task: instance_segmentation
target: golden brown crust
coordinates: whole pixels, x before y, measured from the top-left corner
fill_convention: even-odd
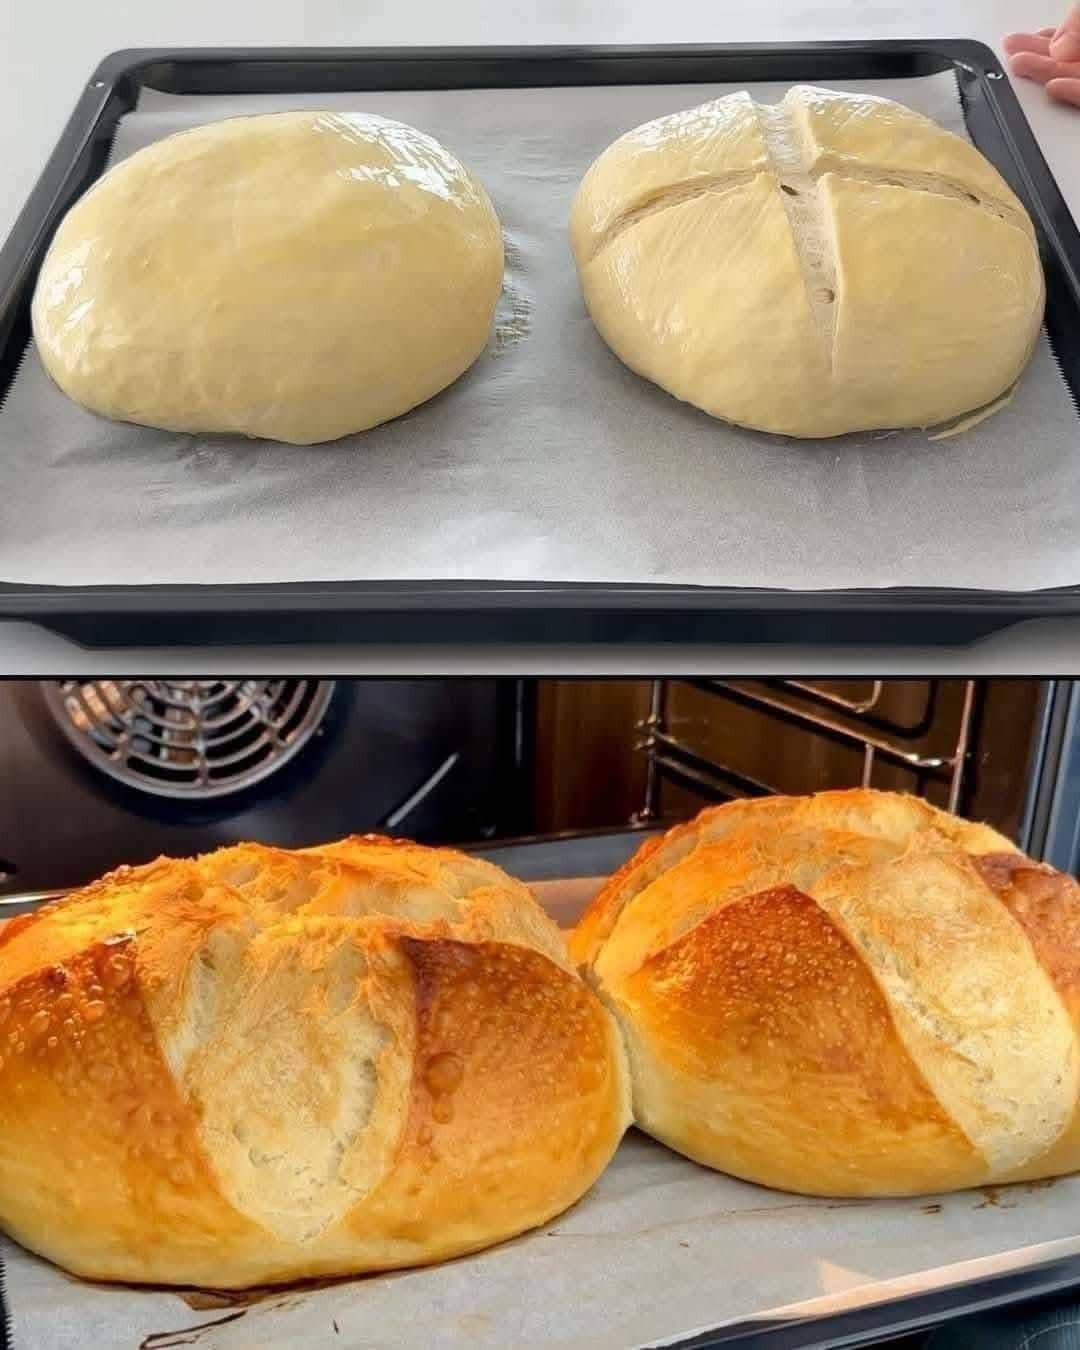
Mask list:
[[[974,859],[974,866],[1023,928],[1044,967],[1075,1018],[1080,1022],[1080,888],[1075,879],[1019,854],[988,854]]]
[[[1080,1029],[1080,888],[1075,879],[1018,854],[986,855],[975,860],[976,867],[1026,933],[1039,960],[1051,978],[1079,1033]],[[1080,1102],[1076,1103],[1069,1125],[1048,1153],[1016,1171],[1009,1180],[1029,1180],[1080,1170]]]
[[[0,1226],[33,1250],[41,1251],[85,1277],[167,1279],[170,1268],[199,1269],[209,1281],[215,1252],[258,1243],[260,1233],[222,1200],[198,1144],[195,1112],[181,1097],[163,1061],[139,989],[133,940],[110,943],[108,939],[89,945],[62,965],[44,966],[3,991],[0,1008]]]
[[[410,1109],[398,1167],[349,1222],[358,1234],[381,1230],[390,1250],[422,1250],[440,1257],[475,1249],[521,1230],[520,1215],[531,1215],[531,1224],[542,1223],[574,1202],[582,1191],[573,1178],[599,1175],[612,1153],[612,1108],[622,1092],[615,1027],[598,1012],[596,1000],[580,982],[561,972],[553,979],[549,961],[524,947],[404,940],[402,944],[417,981],[418,1041]],[[549,1103],[553,1084],[558,1084],[558,1106]],[[415,1207],[418,1193],[426,1198],[422,1210]]]
[[[792,1190],[838,1194],[897,1193],[981,1180],[981,1160],[936,1101],[897,1036],[886,1001],[857,952],[813,900],[790,886],[743,897],[721,908],[648,960],[626,983],[619,1004],[635,1047],[637,1119],[645,1128],[692,1157],[743,1178]]]
[[[611,875],[581,917],[569,939],[570,953],[575,961],[583,965],[588,963],[602,939],[606,937],[618,916],[624,897],[624,886],[631,878],[638,879],[650,861],[666,843],[694,833],[691,826],[681,825],[675,827],[664,835],[655,836],[645,841],[638,850]]]
[[[70,1270],[96,1279],[237,1287],[429,1262],[491,1244],[544,1221],[576,1200],[604,1168],[630,1118],[622,1045],[613,1021],[569,965],[558,931],[521,886],[491,865],[454,852],[365,837],[302,853],[241,844],[195,860],[160,860],[144,868],[119,870],[76,895],[0,930],[0,1227]]]
[[[933,846],[934,840],[950,840],[975,852],[1016,852],[1012,843],[986,826],[956,818],[920,799],[902,794],[839,788],[807,796],[777,795],[759,799],[738,800],[707,808],[690,821],[677,824],[661,836],[653,836],[611,876],[582,917],[570,940],[571,955],[580,966],[590,967],[628,902],[700,845],[723,842],[748,825],[760,838],[766,831],[841,832],[879,839],[907,842],[921,836]]]
[[[737,802],[710,809],[651,844],[611,879],[584,917],[571,946],[591,982],[620,1019],[630,1052],[636,1118],[643,1127],[698,1160],[745,1177],[793,1190],[832,1194],[893,1194],[956,1188],[989,1181],[1046,1175],[1080,1166],[1080,1054],[1080,887],[1025,858],[1001,835],[904,795],[857,789],[806,797]]]

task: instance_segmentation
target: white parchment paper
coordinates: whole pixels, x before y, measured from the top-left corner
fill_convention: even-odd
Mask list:
[[[485,357],[449,391],[399,421],[329,446],[298,448],[226,437],[200,438],[113,424],[81,411],[50,384],[31,349],[0,412],[0,580],[33,584],[230,583],[286,581],[444,579],[659,583],[818,589],[907,585],[1022,590],[1080,584],[1080,421],[1048,345],[1042,342],[1011,406],[967,434],[934,444],[918,431],[802,443],[729,427],[672,398],[624,368],[598,337],[585,314],[566,237],[570,203],[583,170],[615,136],[650,118],[744,86],[694,85],[507,90],[387,92],[309,97],[195,97],[148,94],[119,128],[114,159],[180,129],[235,114],[308,106],[369,110],[404,119],[438,136],[485,181],[505,227],[509,267],[497,327]],[[896,97],[962,133],[963,120],[955,78],[946,75],[834,85]],[[786,86],[753,85],[756,97],[776,101]]]
[[[1079,1252],[1080,1181],[1072,1178],[1052,1184],[905,1201],[821,1201],[762,1190],[707,1171],[633,1131],[604,1175],[583,1202],[541,1230],[486,1252],[429,1269],[381,1275],[319,1288],[285,1290],[259,1301],[194,1307],[178,1293],[83,1285],[0,1237],[16,1350],[159,1350],[181,1345],[206,1350],[291,1350],[299,1345],[353,1350],[407,1350],[420,1346],[452,1350],[517,1347],[545,1350],[635,1350],[749,1318],[820,1315]]]

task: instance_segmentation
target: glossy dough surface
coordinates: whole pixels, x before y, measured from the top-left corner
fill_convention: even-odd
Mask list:
[[[604,1169],[629,1121],[629,1090],[615,1023],[571,967],[561,934],[524,887],[491,864],[446,850],[362,837],[299,853],[240,844],[194,860],[166,860],[117,872],[65,901],[0,927],[0,1228],[78,1275],[99,1279],[235,1287],[433,1262],[486,1246],[546,1221],[576,1201]]]
[[[374,115],[294,112],[228,119],[165,138],[118,164],[78,201],[62,222],[41,270],[33,306],[33,330],[45,367],[70,398],[107,417],[180,431],[235,433],[299,444],[332,440],[401,415],[449,385],[475,361],[485,346],[502,283],[503,249],[499,222],[483,187],[436,140],[402,123]]]
[[[621,1023],[630,1053],[635,1117],[641,1127],[682,1153],[725,1172],[780,1189],[823,1195],[909,1194],[1052,1176],[1079,1168],[1080,888],[1074,880],[1028,859],[989,827],[962,821],[909,796],[862,789],[725,804],[645,845],[599,894],[573,935],[571,952]]]
[[[571,215],[571,241],[588,310],[601,335],[628,367],[710,414],[749,427],[797,437],[826,437],[863,429],[932,426],[984,407],[1012,388],[1032,353],[1042,319],[1044,282],[1030,219],[1003,179],[973,146],[921,115],[885,99],[796,85],[778,105],[759,105],[742,92],[650,122],[617,140],[592,164],[579,189]]]

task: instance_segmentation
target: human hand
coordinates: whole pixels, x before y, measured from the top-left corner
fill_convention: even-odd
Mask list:
[[[1044,85],[1049,95],[1060,101],[1080,106],[1080,3],[1075,3],[1058,28],[1044,28],[1035,33],[1016,33],[1005,38],[1004,47],[1010,58],[1009,65],[1012,72],[1019,77],[1034,80]]]

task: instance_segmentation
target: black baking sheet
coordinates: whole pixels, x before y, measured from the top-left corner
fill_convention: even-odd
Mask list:
[[[905,589],[810,591],[522,579],[487,581],[466,558],[461,571],[477,580],[391,579],[219,585],[0,586],[0,613],[35,618],[89,643],[370,638],[380,641],[553,640],[566,641],[740,638],[746,640],[956,641],[1022,618],[1080,611],[1076,588],[1034,591]],[[807,47],[419,53],[151,53],[112,57],[92,81],[45,178],[0,259],[0,313],[13,321],[5,352],[10,378],[26,344],[16,311],[26,300],[51,223],[103,165],[117,120],[135,103],[141,87],[174,96],[340,90],[632,85],[854,79],[902,81],[952,70],[962,99],[967,131],[1025,198],[1040,227],[1050,295],[1048,326],[1062,369],[1075,378],[1077,329],[1076,233],[991,53],[973,43],[915,42]],[[588,475],[587,453],[582,451],[582,475]]]

